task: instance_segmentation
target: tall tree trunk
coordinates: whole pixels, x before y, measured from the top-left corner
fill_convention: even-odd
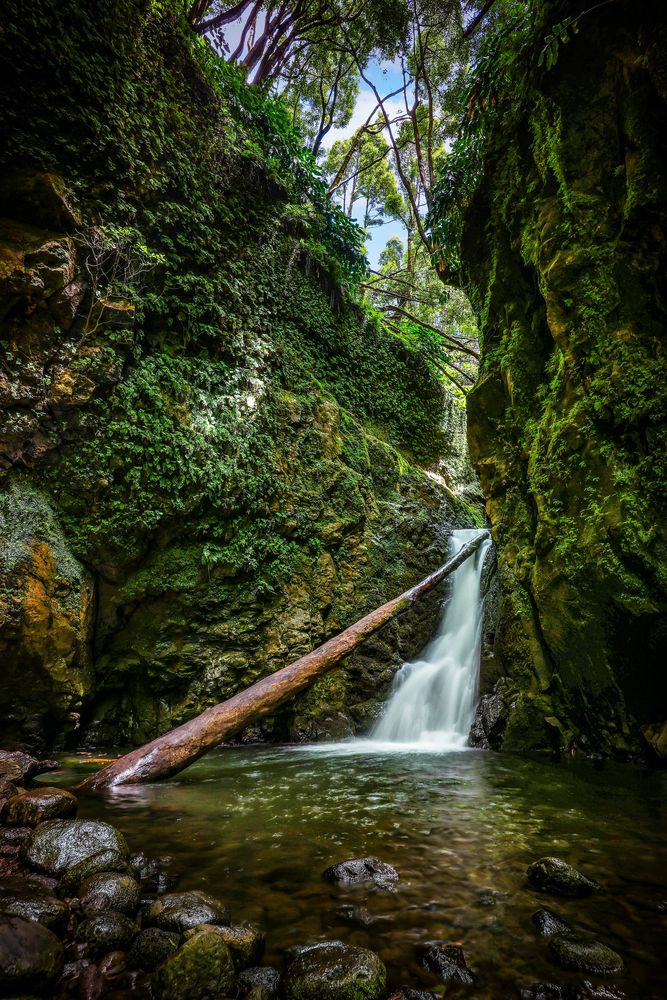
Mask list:
[[[255,720],[271,713],[287,700],[293,698],[356,649],[364,640],[378,631],[390,621],[409,610],[417,599],[434,587],[476,551],[487,533],[482,534],[465,544],[454,557],[411,589],[372,612],[338,635],[293,663],[264,678],[226,701],[207,710],[195,718],[166,734],[114,761],[78,785],[78,791],[97,792],[117,785],[155,782],[173,776],[203,756],[206,752],[237,733]]]

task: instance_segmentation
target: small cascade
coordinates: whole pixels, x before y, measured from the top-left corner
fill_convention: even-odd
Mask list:
[[[466,746],[475,708],[479,669],[482,619],[481,576],[486,553],[491,543],[489,538],[452,574],[451,597],[443,613],[437,635],[424,651],[421,659],[403,664],[395,677],[393,690],[385,711],[371,735],[371,740],[380,743],[412,746],[418,749],[462,749]],[[457,530],[451,534],[448,555],[453,556],[463,544],[480,533],[476,530]]]

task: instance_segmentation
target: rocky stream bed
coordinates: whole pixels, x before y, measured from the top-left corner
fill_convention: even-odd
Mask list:
[[[0,996],[123,1000],[131,997],[170,1000],[428,1000],[439,997],[519,997],[525,1000],[571,1000],[658,997],[649,980],[629,988],[625,957],[609,944],[614,938],[602,924],[595,935],[585,917],[586,904],[605,897],[606,887],[562,859],[546,856],[525,867],[517,888],[532,895],[535,909],[526,926],[537,970],[546,959],[554,974],[547,980],[494,984],[476,938],[452,921],[452,932],[435,939],[405,931],[401,962],[387,946],[393,936],[388,918],[377,915],[377,907],[410,892],[411,882],[384,857],[345,857],[314,875],[330,898],[338,898],[337,919],[353,931],[338,937],[334,920],[327,935],[325,918],[315,935],[296,917],[293,930],[303,939],[284,948],[285,934],[276,928],[279,947],[270,941],[272,930],[258,923],[254,873],[230,871],[224,893],[193,888],[193,873],[206,866],[206,846],[191,846],[190,871],[179,877],[177,859],[145,853],[147,827],[138,821],[136,837],[127,837],[113,824],[89,816],[106,808],[82,799],[80,819],[76,795],[49,781],[44,772],[59,767],[58,761],[39,762],[21,753],[1,753],[0,768]],[[505,882],[477,893],[476,922],[497,935],[508,928],[490,926],[509,898]],[[427,935],[437,902],[422,900],[423,928]],[[384,925],[380,938],[368,940],[369,928]],[[228,861],[234,866],[235,845],[230,838]],[[653,910],[659,923],[665,904],[658,902]],[[180,839],[189,839],[189,827],[179,828]],[[211,830],[202,816],[200,828],[206,836]],[[69,773],[61,771],[50,780],[62,781]],[[578,905],[584,920],[571,919]],[[172,809],[171,827],[180,819]],[[221,827],[223,843],[230,828]],[[515,935],[516,947],[528,951]],[[298,871],[293,872],[296,899]]]

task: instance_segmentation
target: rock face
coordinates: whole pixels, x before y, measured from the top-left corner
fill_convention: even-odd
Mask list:
[[[9,60],[50,81],[37,103],[18,77],[6,107],[22,107],[23,115],[2,121],[10,140],[0,153],[3,179],[0,189],[0,343],[0,481],[0,655],[5,672],[0,690],[1,740],[8,745],[143,743],[300,656],[420,579],[444,560],[448,527],[479,524],[480,509],[451,490],[467,475],[459,411],[422,359],[368,320],[332,279],[334,260],[324,265],[304,249],[301,194],[292,204],[293,162],[267,173],[276,149],[251,123],[190,44],[177,3],[158,8],[147,27],[143,2],[127,0],[93,18],[87,9],[69,25],[72,56],[66,64],[51,41],[63,12],[56,0],[48,0],[35,15],[36,47],[15,31],[6,41]],[[439,595],[434,595],[284,711],[243,737],[313,739],[353,734],[371,722],[398,666],[422,647],[437,621]],[[146,281],[113,283],[99,261],[129,253],[140,256]],[[154,93],[156,64],[170,91],[151,128],[133,112]],[[102,103],[86,66],[92,61],[112,84]],[[446,481],[424,473],[445,455],[453,471]],[[107,151],[133,147],[132,165]],[[25,169],[35,159],[49,164],[48,173]]]
[[[641,5],[612,7],[587,12],[571,44],[560,48],[555,67],[533,74],[525,92],[513,88],[509,109],[491,138],[483,178],[468,211],[463,250],[464,281],[480,320],[482,335],[481,376],[467,403],[470,451],[482,485],[497,547],[502,591],[494,648],[496,667],[504,677],[501,700],[486,702],[477,739],[506,749],[571,748],[622,755],[644,749],[664,755],[667,712],[667,584],[665,426],[667,415],[667,363],[664,314],[667,177],[664,170],[667,99],[664,70],[665,16]],[[581,10],[575,3],[555,4],[543,0],[531,6],[535,23],[516,66],[534,65],[553,22]],[[482,692],[490,695],[496,676],[483,680]]]

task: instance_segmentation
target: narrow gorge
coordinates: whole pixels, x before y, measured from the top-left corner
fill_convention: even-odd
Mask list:
[[[2,27],[3,92],[0,197],[0,997],[168,1000],[567,1000],[665,996],[667,683],[667,358],[667,12],[628,0],[446,0],[280,0],[122,0],[104,5],[38,0],[27,8],[9,0]],[[197,729],[198,718],[274,678],[406,593],[411,598],[312,675],[236,726],[221,746]],[[134,751],[156,759],[187,723],[192,750],[175,766],[105,781]],[[430,576],[472,543],[438,584]]]

